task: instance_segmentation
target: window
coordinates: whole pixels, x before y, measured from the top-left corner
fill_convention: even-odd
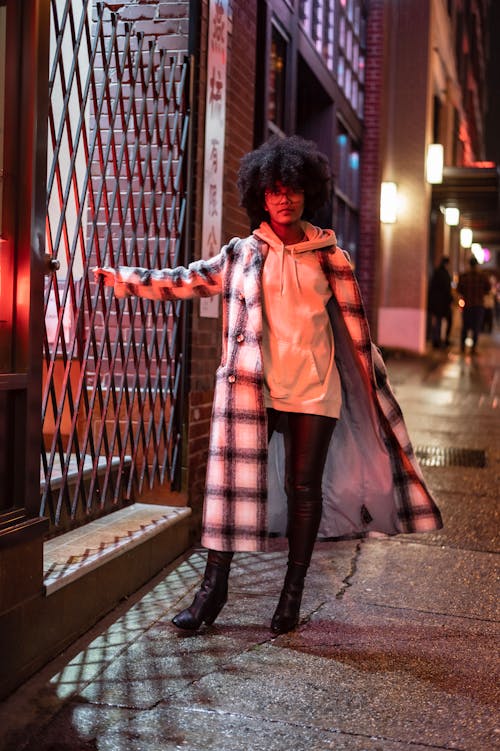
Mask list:
[[[364,45],[364,17],[362,5],[362,0],[340,0],[339,9],[339,44],[337,70],[338,83],[358,116],[362,117],[363,103],[364,99],[363,92],[365,56]]]
[[[336,77],[341,88],[358,116],[362,118],[365,53],[364,49],[365,17],[363,0],[299,0],[299,18],[301,27],[312,42],[328,68]]]
[[[281,131],[285,132],[285,106],[287,62],[287,41],[274,25],[272,29],[270,65],[269,63],[268,110],[268,127],[271,132]]]
[[[339,125],[336,143],[335,166],[336,175],[335,188],[336,215],[335,230],[339,245],[349,251],[354,262],[358,244],[359,212],[359,148],[349,135],[343,126]]]
[[[335,0],[299,0],[299,15],[300,23],[306,34],[313,42],[316,49],[324,60],[330,71],[334,70],[334,32],[335,10]]]
[[[337,67],[337,80],[339,84],[342,88],[344,87],[345,75],[345,60],[343,56],[339,55]]]

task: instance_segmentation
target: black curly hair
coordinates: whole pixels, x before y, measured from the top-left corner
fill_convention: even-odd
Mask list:
[[[330,167],[327,157],[319,151],[315,143],[296,136],[285,137],[273,136],[258,148],[244,155],[241,160],[237,183],[240,195],[240,203],[246,210],[253,229],[268,218],[264,205],[264,194],[266,190],[274,190],[278,182],[289,188],[304,191],[304,217],[309,218],[329,200],[332,184]]]

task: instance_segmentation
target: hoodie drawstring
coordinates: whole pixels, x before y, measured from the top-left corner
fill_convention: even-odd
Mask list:
[[[285,268],[285,254],[289,251],[291,257],[293,269],[294,269],[296,287],[301,292],[300,278],[298,272],[298,265],[296,257],[297,255],[296,249],[293,247],[288,251],[284,248],[286,247],[282,244],[279,250],[280,258],[280,293],[282,297],[284,294]]]
[[[292,257],[295,274],[296,284],[299,291],[301,291],[301,287],[300,282],[298,271],[298,266],[296,258],[296,251],[294,247],[292,250]]]

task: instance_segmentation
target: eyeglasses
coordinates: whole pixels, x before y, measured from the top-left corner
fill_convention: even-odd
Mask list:
[[[276,204],[280,203],[284,197],[289,203],[298,203],[303,199],[304,195],[304,191],[298,190],[288,189],[290,190],[265,191],[265,196],[269,203]]]

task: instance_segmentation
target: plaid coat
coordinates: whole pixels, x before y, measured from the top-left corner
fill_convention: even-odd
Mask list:
[[[243,551],[265,550],[269,532],[284,532],[285,500],[283,488],[284,458],[282,436],[276,434],[267,447],[267,421],[263,395],[261,274],[263,263],[262,243],[251,235],[245,239],[233,238],[214,258],[192,262],[189,266],[154,271],[120,266],[115,273],[115,293],[120,297],[132,294],[152,299],[178,299],[222,294],[223,306],[222,358],[216,374],[203,519],[202,544],[211,549]],[[372,343],[357,283],[346,255],[334,246],[315,253],[332,290],[329,312],[334,334],[336,357],[342,384],[343,404],[340,418],[333,435],[323,478],[324,508],[320,536],[333,538],[364,535],[370,532],[393,534],[434,530],[442,526],[440,514],[426,486],[414,455],[400,409],[389,385],[380,353]]]

